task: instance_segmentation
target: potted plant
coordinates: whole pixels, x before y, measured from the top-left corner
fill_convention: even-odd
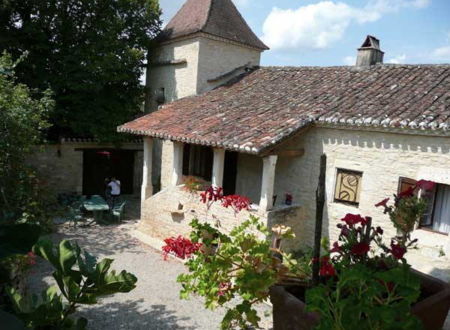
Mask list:
[[[389,197],[374,206],[384,208],[384,213],[388,214],[399,235],[387,241],[383,236],[384,232],[382,228],[372,226],[372,218],[354,214],[347,214],[338,225],[340,232],[338,240],[330,248],[326,241],[322,241],[322,248],[326,253],[314,261],[319,270],[319,281],[306,286],[289,286],[277,285],[271,288],[271,300],[273,305],[274,329],[428,329],[442,329],[450,307],[450,286],[444,282],[412,269],[405,258],[407,251],[416,248],[417,240],[410,237],[412,231],[426,209],[426,203],[416,195],[419,190],[432,190],[434,182],[419,180],[417,184],[406,191],[394,196],[394,204],[388,205]]]
[[[260,320],[254,305],[270,299],[273,305],[274,329],[420,329],[437,329],[442,326],[450,306],[450,289],[447,284],[411,269],[405,258],[407,251],[416,247],[417,241],[412,239],[410,233],[425,210],[426,204],[414,194],[420,189],[428,190],[433,183],[421,180],[412,190],[395,196],[392,206],[387,198],[376,205],[389,215],[399,234],[391,239],[385,240],[383,228],[372,226],[372,218],[354,214],[347,214],[339,225],[340,233],[338,241],[329,246],[328,241],[321,238],[320,230],[316,230],[316,245],[314,258],[305,257],[297,260],[282,250],[283,239],[294,238],[293,230],[281,225],[273,227],[271,233],[257,218],[252,216],[226,234],[220,227],[194,219],[191,223],[192,231],[189,238],[167,238],[164,253],[187,259],[188,273],[179,275],[178,280],[182,285],[181,298],[188,298],[191,293],[205,297],[205,307],[229,306],[221,325],[223,330],[236,326],[244,328],[250,325],[257,327]],[[201,200],[209,206],[218,200],[225,207],[232,206],[237,213],[246,207],[245,198],[235,195],[231,197],[223,196],[219,188],[211,188],[201,194]],[[325,162],[322,161],[320,183],[317,193],[317,228],[321,228],[321,223],[324,194]]]

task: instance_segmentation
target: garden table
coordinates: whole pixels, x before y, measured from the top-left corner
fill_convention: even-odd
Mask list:
[[[93,195],[90,199],[85,199],[83,203],[83,207],[88,211],[94,212],[93,213],[94,217],[94,221],[102,220],[104,211],[109,211],[109,206],[107,203],[101,196],[97,195]],[[90,225],[93,221],[89,223]]]

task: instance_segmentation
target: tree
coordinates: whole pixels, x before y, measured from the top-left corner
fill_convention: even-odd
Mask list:
[[[39,99],[33,98],[30,89],[26,86],[17,82],[13,71],[18,62],[13,62],[10,55],[4,54],[0,57],[0,172],[0,216],[1,220],[10,219],[16,220],[30,205],[36,205],[33,192],[35,192],[36,179],[33,171],[25,165],[25,160],[31,151],[34,144],[40,141],[42,130],[49,128],[47,118],[53,106],[53,102],[48,91],[43,92],[43,96]]]
[[[115,141],[121,138],[116,132],[116,126],[131,119],[139,113],[143,97],[143,89],[139,80],[144,68],[144,59],[154,37],[160,30],[160,10],[157,0],[0,0],[0,50],[6,50],[16,58],[25,51],[29,52],[28,57],[18,65],[16,70],[19,81],[33,88],[44,90],[49,88],[53,91],[55,102],[55,110],[50,120],[53,125],[50,137],[55,139],[67,135],[73,135],[97,138],[104,141]]]

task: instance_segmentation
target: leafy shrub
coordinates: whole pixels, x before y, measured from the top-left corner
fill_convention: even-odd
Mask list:
[[[113,260],[106,258],[98,262],[95,257],[85,251],[81,251],[79,246],[66,240],[61,241],[56,249],[49,240],[40,240],[33,248],[34,253],[50,262],[55,269],[53,276],[58,286],[50,287],[39,295],[23,297],[15,288],[9,288],[8,293],[13,302],[13,306],[16,314],[27,326],[37,329],[62,329],[67,328],[82,329],[86,328],[87,320],[83,318],[74,320],[69,316],[74,313],[80,304],[94,304],[103,296],[121,292],[128,292],[134,289],[137,279],[133,274],[123,271],[117,274],[114,270],[109,271]]]

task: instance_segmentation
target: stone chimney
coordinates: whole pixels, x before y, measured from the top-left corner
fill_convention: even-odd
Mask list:
[[[378,39],[370,35],[368,35],[362,45],[358,50],[356,64],[357,67],[364,67],[374,65],[378,63],[383,63],[383,58],[384,52],[380,48],[380,43]]]

